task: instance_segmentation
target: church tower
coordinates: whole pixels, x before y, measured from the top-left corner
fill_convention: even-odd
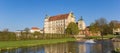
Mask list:
[[[78,26],[79,30],[85,30],[86,26],[86,25],[82,17],[81,15],[81,17],[78,21]]]

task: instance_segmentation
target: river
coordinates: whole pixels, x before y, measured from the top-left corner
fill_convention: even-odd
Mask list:
[[[62,43],[54,44],[40,45],[28,47],[23,47],[12,49],[10,49],[0,50],[0,53],[102,53],[103,50],[103,52],[104,53],[111,53],[109,52],[115,48],[120,48],[120,42],[113,42],[109,40],[105,40],[103,41],[96,41],[96,43],[91,43],[77,42],[72,42]],[[103,49],[102,48],[103,46]]]

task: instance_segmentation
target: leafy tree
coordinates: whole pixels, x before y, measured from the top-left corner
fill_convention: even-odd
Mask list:
[[[37,37],[41,38],[40,35],[42,34],[39,32],[35,31],[33,34],[35,38],[39,38]]]
[[[79,33],[79,30],[77,24],[73,22],[72,22],[67,26],[66,33],[71,35],[75,35]]]
[[[120,22],[116,20],[112,21],[108,24],[112,27],[110,28],[116,28],[114,29],[119,28],[120,28],[120,24],[119,26]]]
[[[14,32],[10,32],[2,31],[4,32],[0,32],[0,40],[3,40],[1,41],[6,40],[4,41],[12,40],[16,40],[16,34]]]
[[[93,33],[94,32],[100,31],[101,33],[101,35],[105,35],[109,33],[109,26],[106,19],[105,18],[101,18],[99,19],[98,19],[93,23],[90,25],[90,29]]]
[[[92,31],[93,33],[97,33],[99,31],[99,27],[97,23],[92,23],[92,25],[91,23],[89,27],[91,28],[89,28],[91,32]]]
[[[25,32],[29,32],[30,29],[29,28],[25,28],[24,30]]]
[[[34,35],[41,35],[41,33],[36,31],[35,30]]]

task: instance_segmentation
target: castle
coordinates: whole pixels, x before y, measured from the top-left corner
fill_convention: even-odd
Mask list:
[[[46,15],[44,22],[44,33],[53,33],[60,34],[64,34],[65,30],[69,24],[69,23],[73,22],[76,23],[74,14],[71,12],[70,13],[57,15],[55,16],[50,16]],[[85,30],[86,26],[84,21],[81,16],[81,20],[80,18],[77,23],[79,28],[79,30]]]

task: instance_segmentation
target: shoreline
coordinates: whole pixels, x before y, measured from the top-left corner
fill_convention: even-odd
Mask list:
[[[61,39],[54,39],[40,40],[27,40],[13,41],[0,41],[0,50],[9,49],[17,48],[21,47],[30,46],[42,45],[49,44],[54,44],[67,42],[72,41],[76,41],[76,39],[74,38],[63,38]]]

